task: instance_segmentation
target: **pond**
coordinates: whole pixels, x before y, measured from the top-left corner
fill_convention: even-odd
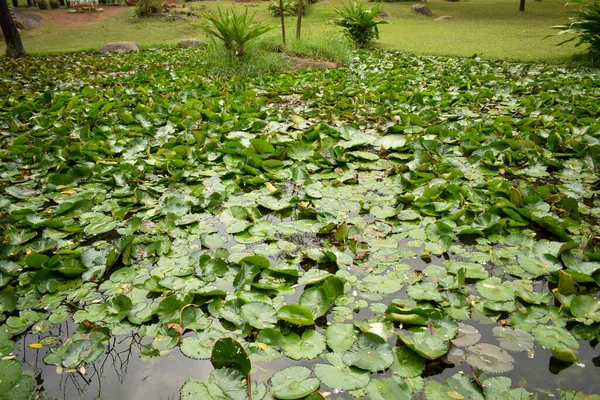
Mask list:
[[[208,77],[198,70],[203,50],[162,49],[116,56],[110,64],[89,53],[35,58],[3,68],[0,157],[0,373],[0,398],[214,398],[255,399],[384,398],[579,398],[600,392],[597,381],[600,331],[600,238],[598,72],[559,67],[412,56],[385,52],[359,52],[349,67],[325,71],[312,70],[254,79]]]

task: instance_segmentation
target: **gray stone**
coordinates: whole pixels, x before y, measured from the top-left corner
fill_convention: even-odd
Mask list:
[[[445,15],[447,16],[441,16],[435,19],[435,21],[446,21],[453,20],[454,18],[453,16],[449,16]]]
[[[207,46],[205,42],[199,39],[195,38],[192,38],[188,39],[184,39],[179,41],[178,43],[178,47],[183,48],[191,48],[202,47]]]
[[[411,9],[418,14],[430,17],[432,16],[432,14],[430,10],[426,5],[420,4],[416,4],[412,5]]]
[[[379,16],[384,17],[388,17],[389,15],[385,10],[381,10],[379,13]]]
[[[42,25],[45,21],[43,17],[37,14],[26,12],[22,12],[14,9],[11,13],[18,29],[22,29],[26,30],[30,29],[34,29]]]
[[[138,44],[134,42],[116,42],[112,43],[109,43],[105,45],[98,50],[101,53],[115,53],[138,52],[140,51]]]

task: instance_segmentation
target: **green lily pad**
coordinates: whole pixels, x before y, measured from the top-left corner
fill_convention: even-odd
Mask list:
[[[544,326],[540,325],[533,328],[531,332],[537,341],[543,346],[552,350],[554,356],[561,361],[570,362],[575,362],[577,358],[576,352],[579,347],[579,344],[572,334],[564,329],[557,326]]]
[[[394,348],[395,358],[393,365],[391,367],[395,374],[401,377],[410,378],[418,376],[424,371],[426,364],[426,360],[417,354],[417,353],[406,346],[397,346]]]
[[[521,387],[513,389],[511,388],[512,382],[510,378],[506,377],[491,377],[482,382],[484,389],[484,395],[487,400],[516,400],[529,399],[531,395],[526,389]]]
[[[496,301],[509,301],[514,299],[516,289],[512,283],[508,281],[503,282],[498,278],[493,277],[480,281],[476,283],[476,287],[481,296],[489,300]]]
[[[428,400],[454,400],[459,399],[484,400],[483,396],[480,392],[479,387],[471,380],[467,377],[461,374],[456,374],[447,379],[445,385],[434,380],[429,381],[425,387],[425,395]]]
[[[342,354],[338,353],[328,353],[325,357],[331,365],[321,364],[314,365],[314,373],[321,382],[332,389],[343,390],[348,391],[363,388],[368,384],[371,378],[369,372],[355,367],[350,367],[344,364],[342,360]]]
[[[390,399],[407,400],[413,397],[412,391],[410,385],[405,381],[397,377],[390,377],[388,378],[374,379],[370,381],[366,388],[366,392],[369,398],[373,400],[386,400]]]
[[[346,365],[353,366],[373,372],[383,371],[392,365],[394,361],[394,355],[391,347],[384,339],[377,335],[366,331],[352,346],[343,356],[343,360]]]
[[[314,318],[312,312],[308,308],[304,307],[294,304],[287,304],[282,307],[278,310],[277,315],[278,319],[284,320],[296,325],[314,325]]]
[[[313,359],[320,355],[326,348],[325,338],[318,332],[312,329],[308,329],[300,336],[293,332],[285,336],[284,344],[281,347],[284,354],[291,359],[298,360],[304,358]]]
[[[248,375],[251,368],[251,364],[248,355],[242,345],[234,339],[228,338],[222,338],[217,341],[213,347],[211,357],[211,362],[214,368],[218,369],[221,368],[227,368],[236,370],[244,375]]]
[[[316,378],[310,378],[312,371],[306,367],[298,366],[291,366],[275,373],[270,379],[272,392],[278,399],[289,400],[298,399],[309,395],[320,387],[320,380]]]
[[[572,300],[570,306],[570,310],[573,315],[580,321],[584,323],[589,325],[595,322],[600,322],[600,300],[592,296],[586,295],[576,295]]]
[[[398,334],[398,338],[411,349],[423,357],[432,360],[439,358],[447,353],[449,348],[449,342],[438,336],[431,335],[429,332],[417,332],[412,335],[408,333],[402,333]]]
[[[358,331],[352,324],[334,323],[327,327],[326,334],[326,342],[328,347],[335,352],[344,352],[351,348],[351,347],[356,341],[358,337]]]
[[[212,370],[206,383],[195,379],[188,379],[180,390],[180,399],[192,400],[193,399],[201,399],[218,400],[222,399],[239,400],[246,400],[248,396],[247,381],[245,380],[246,376],[234,369],[223,368]]]
[[[197,336],[191,336],[183,338],[180,345],[180,349],[183,354],[192,359],[209,359],[211,356],[213,347],[218,340],[225,337],[223,332],[212,329],[208,329],[197,334]]]
[[[271,328],[277,321],[276,310],[268,304],[256,301],[257,302],[249,302],[243,305],[241,308],[240,316],[250,325],[258,329]]]
[[[0,395],[5,396],[17,385],[22,374],[22,370],[21,366],[17,361],[11,360],[0,360],[0,376],[2,377],[0,380]]]

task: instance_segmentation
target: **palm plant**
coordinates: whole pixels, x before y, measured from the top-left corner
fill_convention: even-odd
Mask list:
[[[557,44],[561,45],[578,39],[576,46],[584,44],[590,45],[591,51],[600,55],[600,2],[596,0],[592,0],[591,3],[586,0],[571,0],[572,3],[581,7],[576,10],[569,10],[568,12],[576,16],[568,18],[572,23],[551,27],[560,31],[555,34],[549,36],[559,36],[565,34],[573,34],[574,36]]]
[[[378,24],[387,24],[387,22],[376,18],[380,13],[384,5],[380,4],[370,8],[366,7],[361,3],[351,0],[347,6],[342,1],[343,10],[333,9],[341,17],[333,21],[335,24],[344,27],[346,32],[358,47],[365,47],[371,40],[379,38]]]
[[[249,15],[247,8],[243,15],[238,15],[231,10],[227,10],[224,14],[219,8],[217,17],[207,13],[202,14],[208,21],[212,23],[213,28],[201,26],[202,29],[214,38],[222,40],[226,49],[231,50],[235,48],[235,54],[240,58],[244,58],[246,44],[253,39],[269,31],[271,28],[261,24],[252,25],[255,14]]]

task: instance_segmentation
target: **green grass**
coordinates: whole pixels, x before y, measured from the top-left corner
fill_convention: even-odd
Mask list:
[[[566,0],[545,0],[540,2],[528,1],[525,12],[518,12],[518,2],[514,0],[471,0],[454,3],[441,0],[432,0],[427,3],[435,16],[450,15],[456,19],[449,21],[440,21],[416,15],[410,9],[412,2],[386,3],[384,9],[389,15],[386,19],[391,24],[380,26],[381,39],[375,42],[377,47],[424,55],[440,55],[469,57],[475,54],[484,59],[504,59],[517,61],[572,62],[573,55],[582,54],[585,49],[577,49],[571,44],[557,48],[558,38],[542,39],[553,32],[551,26],[566,22],[566,15],[561,13]],[[103,21],[82,26],[62,28],[48,24],[35,31],[23,34],[23,41],[27,52],[38,53],[73,51],[98,48],[106,42],[128,40],[137,42],[143,47],[157,45],[172,44],[178,39],[189,37],[205,37],[196,24],[202,24],[202,18],[191,18],[186,21],[167,21],[156,19],[141,21],[132,18],[134,8],[127,8],[123,12]],[[308,14],[304,17],[303,34],[326,43],[332,37],[331,32],[342,31],[330,22],[336,16],[333,9],[341,6],[340,0],[326,0],[312,5]],[[242,3],[207,1],[188,5],[197,11],[231,7],[237,12],[242,12],[247,7],[256,12],[255,22],[264,22],[279,28],[279,19],[271,16],[267,10],[268,2]],[[295,29],[295,17],[287,17],[286,22],[287,34],[291,44]],[[304,46],[301,42],[298,47]]]
[[[127,7],[121,12],[116,14],[105,20],[84,25],[65,27],[60,27],[51,23],[47,23],[35,30],[23,33],[21,35],[25,49],[29,53],[43,53],[66,52],[97,49],[106,43],[118,41],[135,41],[142,47],[149,47],[155,45],[173,44],[179,39],[200,36],[200,29],[194,27],[185,21],[168,21],[158,18],[138,19],[133,16],[134,7]],[[4,52],[4,42],[0,51]]]
[[[293,37],[287,38],[287,45],[284,51],[288,55],[320,60],[325,60],[334,62],[338,64],[344,64],[348,63],[352,55],[353,45],[338,31],[333,30],[326,35],[320,35],[306,34],[299,39]],[[272,50],[283,50],[280,33],[277,31],[275,36],[272,32],[267,37],[261,40],[261,45],[266,48]]]
[[[204,58],[204,69],[211,74],[218,76],[231,76],[236,75],[246,77],[252,77],[282,73],[289,69],[289,65],[285,60],[282,54],[273,53],[269,53],[259,46],[255,45],[251,45],[247,47],[245,56],[242,60],[232,52],[226,49],[219,43],[210,43],[206,50],[206,55]]]

